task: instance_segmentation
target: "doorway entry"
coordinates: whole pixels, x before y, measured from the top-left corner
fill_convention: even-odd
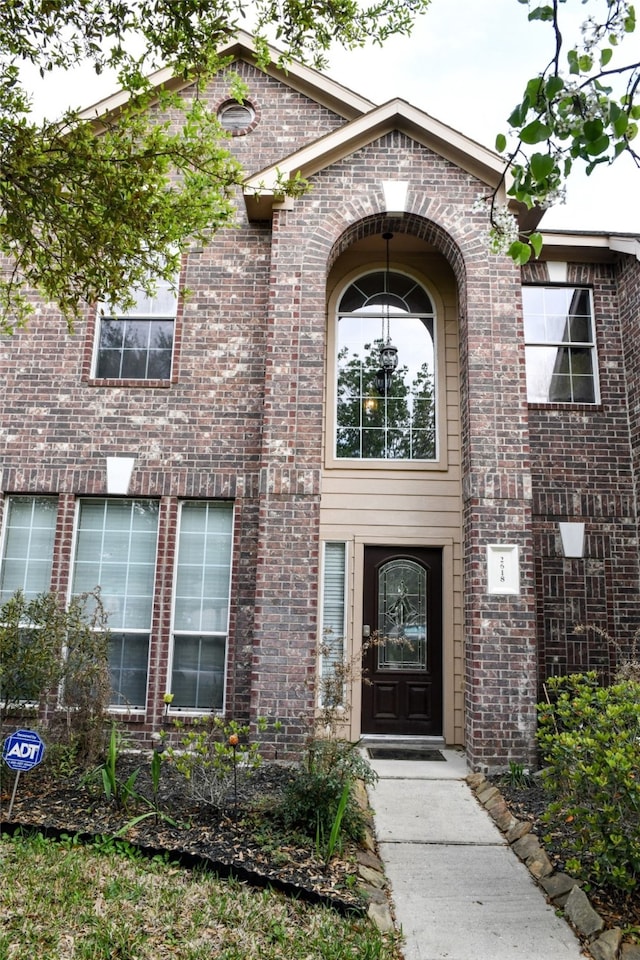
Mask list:
[[[418,548],[365,546],[363,609],[364,639],[361,730],[363,734],[394,735],[441,736],[443,728],[442,709],[442,550],[435,548]]]

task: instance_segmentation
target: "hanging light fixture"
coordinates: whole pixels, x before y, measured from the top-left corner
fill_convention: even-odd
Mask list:
[[[389,391],[393,374],[398,364],[398,351],[391,341],[390,334],[390,309],[389,296],[390,278],[389,243],[393,236],[391,232],[385,232],[382,236],[386,243],[386,255],[385,288],[386,300],[382,320],[382,332],[379,350],[380,366],[376,373],[376,388],[381,395],[386,396]]]

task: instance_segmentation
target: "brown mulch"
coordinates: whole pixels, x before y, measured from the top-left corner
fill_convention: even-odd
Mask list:
[[[150,804],[139,801],[129,802],[124,810],[107,801],[99,777],[55,779],[48,775],[45,766],[21,775],[10,822],[7,818],[15,776],[5,769],[0,790],[0,830],[32,829],[50,836],[70,835],[88,841],[122,837],[150,857],[160,855],[188,866],[204,866],[222,877],[233,876],[257,887],[270,886],[312,902],[324,903],[344,913],[365,911],[366,906],[353,881],[356,846],[346,843],[340,857],[334,857],[328,867],[318,860],[313,841],[284,834],[266,811],[273,811],[291,774],[289,767],[276,763],[265,763],[248,778],[242,778],[220,812],[196,802],[190,794],[187,781],[169,765],[163,767],[158,798],[160,816],[150,815],[136,823],[135,818],[151,812]],[[141,767],[134,789],[149,799],[154,797],[145,759],[126,757],[119,758],[119,775],[124,781],[133,769]]]
[[[567,855],[564,841],[571,833],[572,828],[570,823],[548,823],[543,818],[549,804],[549,795],[537,780],[521,787],[512,786],[502,778],[497,778],[495,783],[516,819],[532,822],[532,832],[536,834],[557,871],[571,873],[565,869]],[[604,921],[606,928],[619,927],[623,929],[635,928],[635,938],[640,937],[640,888],[629,894],[608,887],[596,888],[592,887],[586,891],[591,904]]]

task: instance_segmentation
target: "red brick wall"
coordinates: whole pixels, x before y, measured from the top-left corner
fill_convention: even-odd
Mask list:
[[[318,533],[323,440],[327,276],[332,263],[357,237],[389,229],[424,237],[449,259],[457,277],[460,307],[465,589],[465,678],[467,754],[476,768],[532,760],[537,680],[556,668],[596,663],[600,652],[569,634],[573,622],[585,618],[627,635],[638,604],[637,520],[629,442],[628,399],[637,461],[639,373],[637,324],[638,270],[622,270],[620,304],[612,267],[572,267],[575,282],[594,284],[603,403],[595,410],[527,407],[518,271],[509,261],[486,253],[483,218],[471,209],[482,186],[471,176],[404,135],[393,132],[312,177],[312,192],[268,223],[249,223],[239,197],[239,226],[185,257],[184,281],[193,294],[181,307],[179,347],[171,386],[97,384],[88,380],[93,339],[91,314],[69,335],[52,307],[41,306],[27,329],[5,343],[0,359],[2,492],[58,493],[62,499],[52,585],[64,592],[68,585],[75,496],[106,495],[106,456],[127,455],[137,458],[129,494],[161,499],[158,583],[151,650],[151,689],[156,701],[136,726],[146,738],[161,720],[169,642],[171,588],[178,500],[187,496],[233,499],[236,508],[227,707],[241,721],[267,715],[284,723],[282,741],[294,752],[303,741],[312,711],[317,631]],[[260,119],[252,132],[231,142],[249,172],[255,172],[343,123],[339,117],[250,67],[241,66]],[[487,594],[486,545],[513,542],[520,548],[521,593],[515,597]],[[588,560],[567,562],[557,554],[557,520],[588,518]],[[384,214],[381,180],[407,179],[411,214],[391,222]],[[207,93],[213,106],[227,99],[222,78]]]
[[[577,625],[596,626],[626,646],[638,624],[638,596],[639,574],[637,501],[634,493],[628,391],[638,384],[637,335],[632,337],[629,318],[620,315],[617,268],[613,265],[569,265],[568,282],[591,286],[593,293],[601,398],[599,405],[532,405],[529,410],[533,490],[533,524],[536,573],[539,683],[551,675],[597,669],[608,677],[614,664],[614,649],[593,633],[574,632]],[[563,557],[558,523],[562,521],[585,522],[585,555],[581,560]]]

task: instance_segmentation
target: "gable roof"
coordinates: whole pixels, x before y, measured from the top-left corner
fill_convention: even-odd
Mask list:
[[[315,69],[294,61],[289,62],[285,68],[278,65],[283,52],[268,45],[271,61],[264,72],[348,120],[361,116],[375,106],[372,102]],[[242,59],[257,66],[257,57],[255,45],[251,36],[243,31],[238,31],[235,37],[217,51],[222,58]],[[102,116],[116,112],[128,102],[130,94],[121,90],[82,111],[80,118],[94,122]],[[150,74],[148,78],[153,89],[183,90],[192,85],[193,81],[176,76],[172,67],[165,67]]]
[[[492,189],[500,186],[504,170],[504,161],[499,155],[398,97],[378,107],[372,107],[369,111],[284,158],[277,163],[254,174],[244,182],[245,201],[250,219],[269,219],[274,203],[280,199],[277,186],[279,180],[299,174],[305,179],[392,131],[403,133],[475,176]]]

